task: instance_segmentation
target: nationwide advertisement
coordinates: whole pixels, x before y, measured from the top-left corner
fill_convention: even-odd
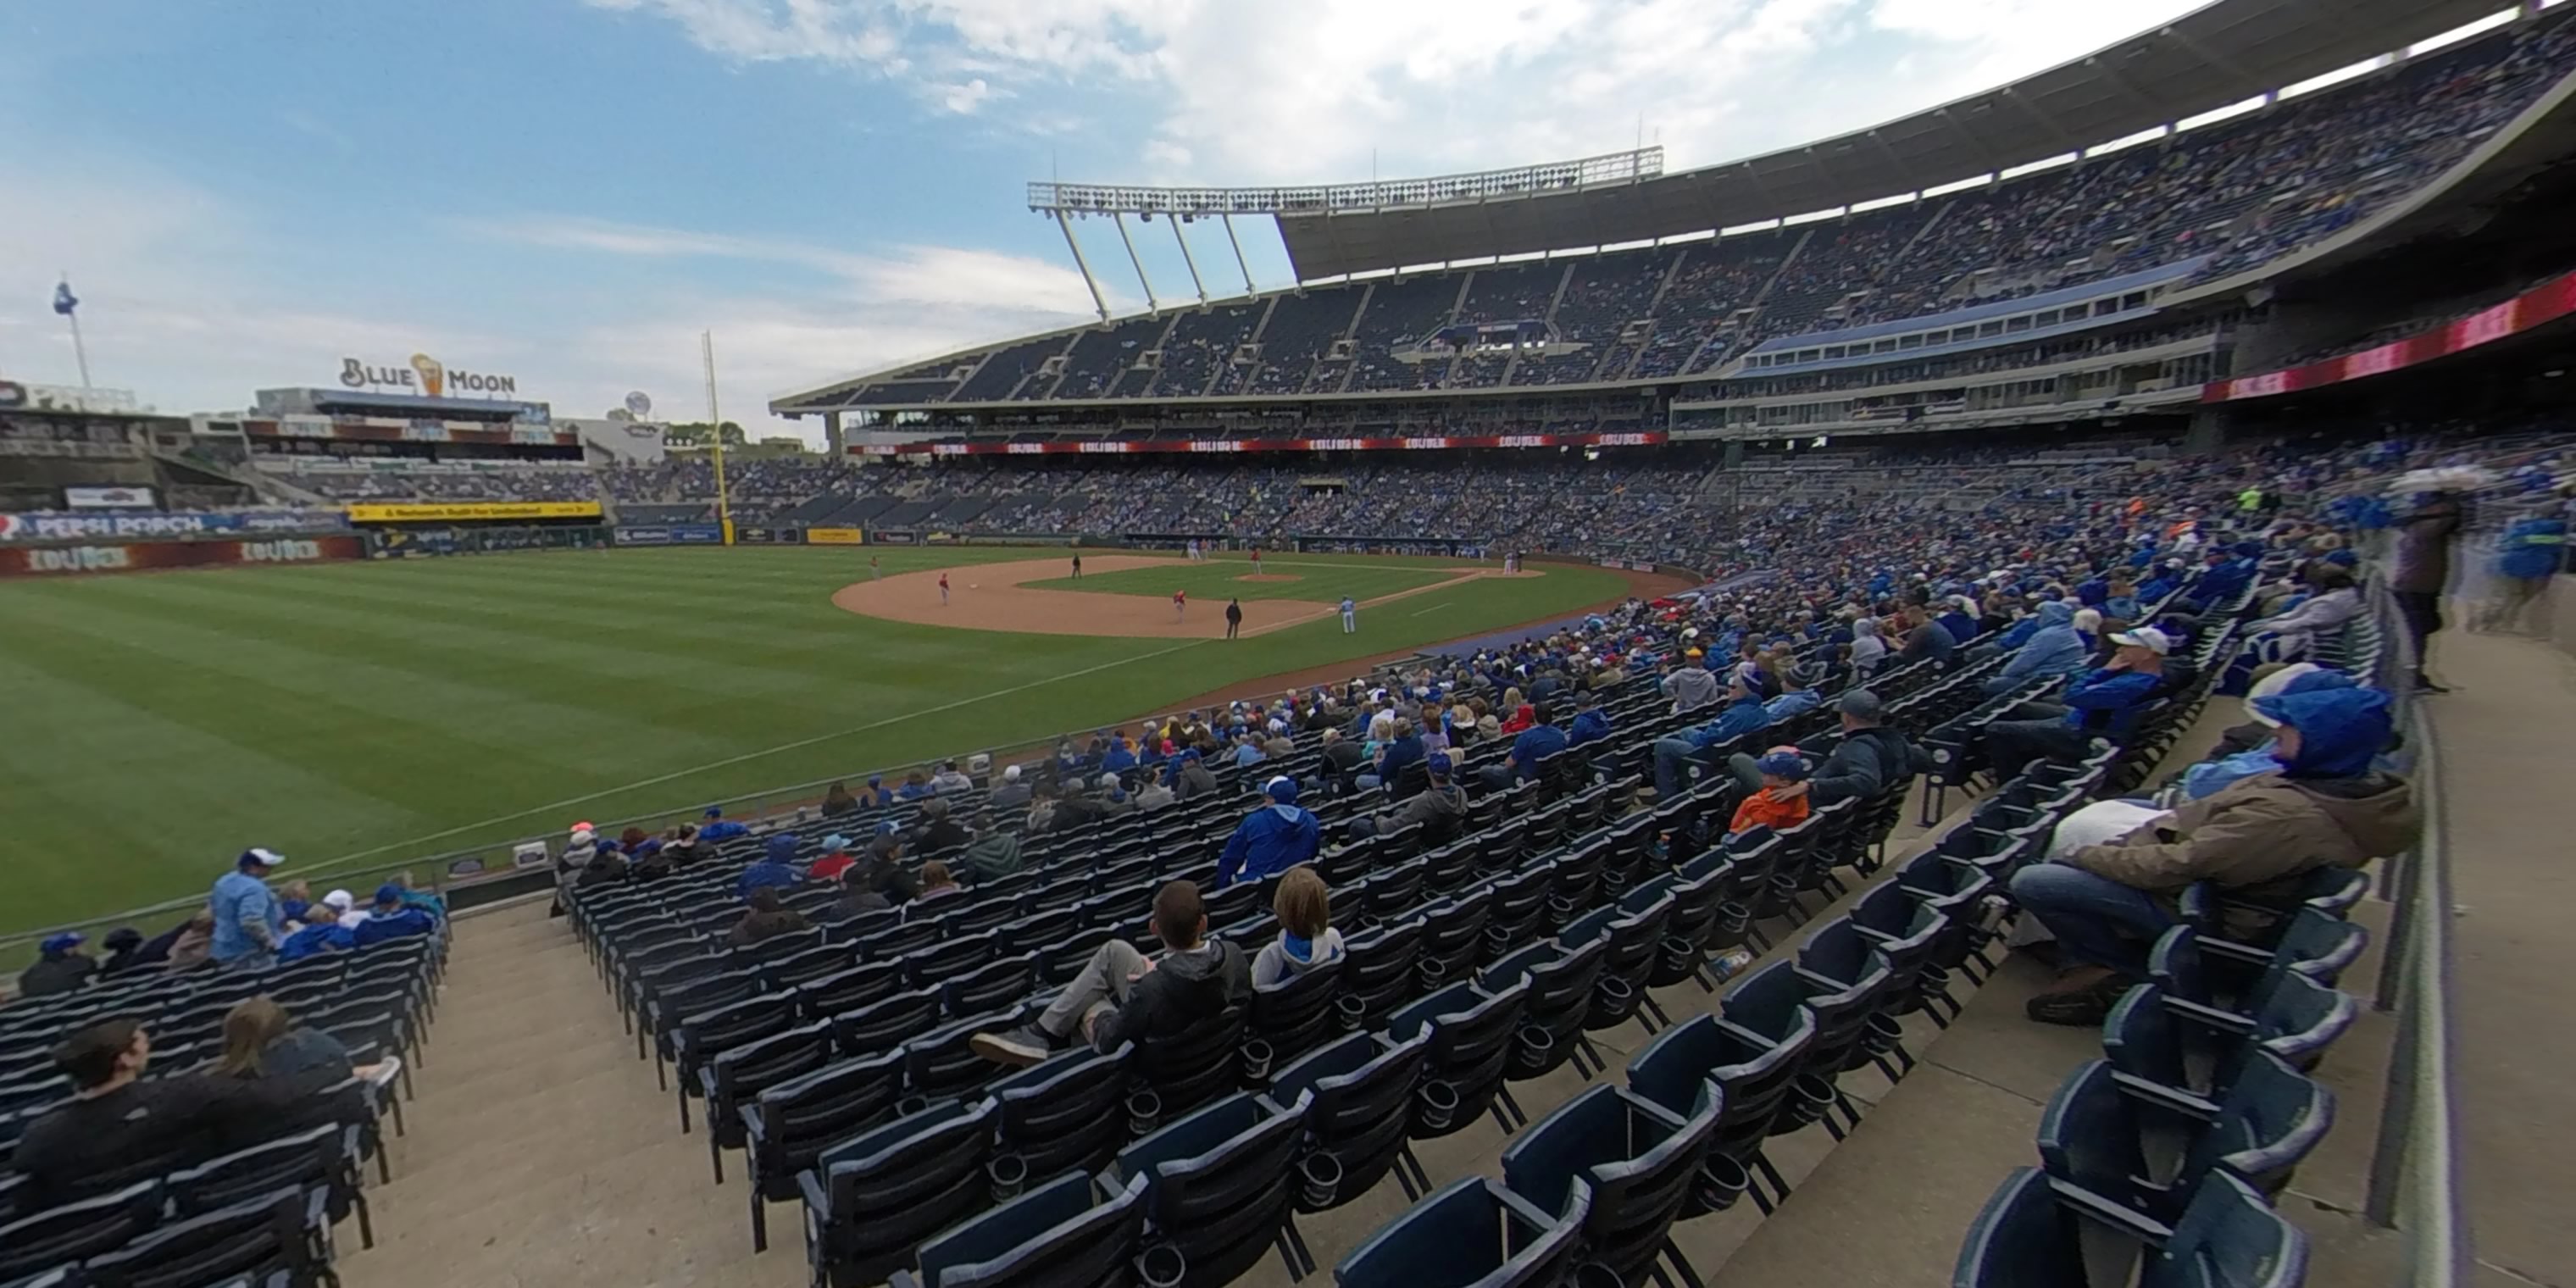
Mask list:
[[[806,528],[804,539],[807,544],[832,545],[856,545],[864,543],[864,533],[860,528]]]
[[[348,522],[339,514],[325,511],[257,510],[252,511],[121,514],[0,514],[0,544],[152,538],[187,538],[209,536],[239,536],[250,533],[316,532],[346,531]]]
[[[669,525],[665,526],[631,527],[620,526],[614,529],[614,539],[618,545],[639,546],[655,546],[705,544],[721,544],[723,539],[722,528],[716,525]]]
[[[364,540],[353,535],[294,538],[145,542],[0,549],[0,577],[43,577],[183,568],[308,563],[355,559],[364,555]]]
[[[736,530],[736,542],[743,544],[797,544],[803,540],[802,529],[780,528],[743,527]]]
[[[347,516],[351,522],[363,523],[600,518],[603,513],[600,502],[418,503],[353,504],[347,507]]]

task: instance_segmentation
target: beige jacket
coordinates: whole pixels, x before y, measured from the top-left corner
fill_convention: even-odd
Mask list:
[[[2077,849],[2066,860],[2087,871],[2151,893],[2171,894],[2203,879],[2260,900],[2263,887],[2327,866],[2360,867],[2370,859],[2398,854],[2414,845],[2422,821],[2406,781],[2382,774],[2360,779],[2300,781],[2269,774],[2244,779],[2109,843]]]

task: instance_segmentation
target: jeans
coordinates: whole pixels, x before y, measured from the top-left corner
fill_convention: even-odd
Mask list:
[[[1379,790],[1383,785],[1383,780],[1381,776],[1375,773],[1361,773],[1353,780],[1356,787],[1361,790],[1372,791]]]
[[[1511,769],[1500,765],[1483,767],[1479,772],[1480,780],[1488,790],[1503,791],[1510,789],[1516,781],[1514,773]]]
[[[1076,1038],[1079,1023],[1095,1009],[1114,1001],[1124,1001],[1145,969],[1148,960],[1132,944],[1120,939],[1103,944],[1037,1020],[1040,1028],[1056,1039]]]
[[[1992,722],[1985,728],[1984,737],[1988,762],[1999,779],[2016,775],[2033,759],[2072,760],[2080,758],[2090,743],[2092,734],[2066,723],[2067,708],[2043,703],[2026,703],[2005,714],[2010,718]]]
[[[1684,762],[1700,749],[1697,745],[1684,738],[1670,737],[1656,740],[1652,745],[1652,764],[1658,801],[1674,800],[1688,785],[1688,777],[1684,769]]]
[[[2056,938],[2063,959],[2107,967],[2130,976],[2145,976],[2148,947],[2177,921],[2150,894],[2063,862],[2046,862],[2026,867],[2012,877],[2009,890],[2016,901],[2040,919]]]

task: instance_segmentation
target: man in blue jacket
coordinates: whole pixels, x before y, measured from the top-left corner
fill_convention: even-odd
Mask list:
[[[749,829],[746,825],[724,819],[722,807],[710,805],[703,813],[704,820],[699,831],[700,842],[711,844],[748,834]]]
[[[1260,881],[1313,859],[1319,850],[1320,832],[1317,816],[1297,804],[1298,785],[1285,775],[1271,778],[1264,789],[1271,803],[1249,813],[1228,841],[1221,856],[1214,886],[1221,889],[1239,880]]]
[[[1713,721],[1685,729],[1675,736],[1659,739],[1651,747],[1658,800],[1668,801],[1675,798],[1685,785],[1682,770],[1684,761],[1699,750],[1735,740],[1745,734],[1767,728],[1772,721],[1764,701],[1739,676],[1730,683],[1729,702]]]
[[[1608,738],[1612,732],[1611,720],[1600,710],[1598,698],[1587,692],[1577,700],[1577,713],[1568,730],[1568,744],[1578,746]]]
[[[2175,643],[2172,637],[2154,626],[2112,636],[2116,649],[2108,663],[2075,679],[2060,704],[2024,703],[2009,714],[2012,718],[1990,723],[1984,734],[1988,761],[1999,777],[2010,777],[2034,759],[2069,760],[2081,757],[2094,737],[2119,739],[2127,735],[2137,713],[2161,688],[2165,660]]]
[[[1997,675],[1984,682],[1983,689],[1988,695],[1998,695],[2015,689],[2030,681],[2069,675],[2083,667],[2088,652],[2073,624],[2074,610],[2060,600],[2042,604],[2036,616],[2040,624]]]

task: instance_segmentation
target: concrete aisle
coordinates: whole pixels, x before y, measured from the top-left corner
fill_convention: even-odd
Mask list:
[[[2566,1198],[2576,1188],[2576,996],[2576,871],[2567,823],[2569,801],[2576,796],[2576,660],[2532,639],[2450,631],[2437,639],[2434,672],[2458,691],[2429,703],[2443,762],[2457,919],[2454,923],[2457,1065],[2467,1213],[2480,1262],[2531,1283],[2576,1286],[2576,1228],[2566,1218]]]

